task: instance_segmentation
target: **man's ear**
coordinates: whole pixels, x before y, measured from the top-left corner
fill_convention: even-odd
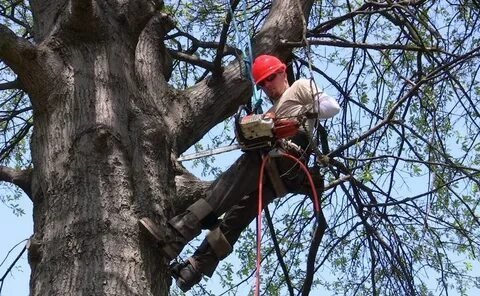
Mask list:
[[[289,85],[290,85],[288,78],[288,76],[287,72],[283,72],[282,74],[284,77],[285,82]]]

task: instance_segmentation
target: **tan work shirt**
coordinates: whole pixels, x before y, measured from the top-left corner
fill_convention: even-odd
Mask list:
[[[291,119],[295,119],[300,116],[305,115],[306,112],[318,112],[318,119],[324,119],[332,117],[339,112],[340,108],[336,100],[317,89],[313,81],[306,79],[299,79],[292,84],[273,105],[268,112],[274,112],[277,119],[282,118]],[[312,135],[314,119],[307,119],[306,124],[307,132]],[[316,111],[314,108],[314,102],[316,102]]]

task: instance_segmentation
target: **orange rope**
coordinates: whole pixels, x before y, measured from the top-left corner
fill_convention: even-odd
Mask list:
[[[260,288],[260,279],[261,257],[261,251],[262,221],[263,199],[263,179],[265,166],[270,157],[268,155],[263,158],[262,163],[260,168],[258,188],[259,193],[258,198],[258,206],[257,229],[257,251],[256,274],[256,279],[255,296],[259,296]]]
[[[257,228],[257,248],[256,277],[255,296],[260,296],[260,280],[261,258],[261,249],[262,227],[262,221],[263,199],[263,184],[264,172],[265,166],[270,157],[268,154],[263,159],[261,164],[259,176],[258,189],[258,205]],[[297,162],[305,173],[309,181],[313,195],[313,200],[315,212],[318,221],[321,211],[320,204],[317,192],[311,175],[304,163],[294,156],[284,152],[280,152],[281,156],[289,158]]]
[[[281,155],[288,158],[292,159],[298,163],[301,167],[305,173],[309,181],[313,195],[314,200],[313,201],[314,205],[315,213],[318,219],[318,216],[321,212],[321,210],[317,192],[311,175],[304,163],[302,162],[297,158],[291,155],[284,152],[280,152]]]

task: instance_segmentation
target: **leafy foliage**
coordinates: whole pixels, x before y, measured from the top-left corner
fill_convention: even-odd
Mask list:
[[[26,95],[21,89],[19,81],[15,80],[15,76],[7,66],[0,62],[0,90],[1,94],[0,109],[0,164],[12,166],[18,169],[25,168],[30,165],[29,148],[29,136],[33,122],[30,103]],[[5,1],[0,1],[0,24],[5,24],[14,30],[16,34],[23,37],[30,38],[31,34],[31,16],[28,4],[23,1]],[[11,209],[15,215],[19,215],[23,214],[23,210],[18,205],[18,200],[21,196],[21,191],[8,185],[2,185],[0,197],[1,202]]]

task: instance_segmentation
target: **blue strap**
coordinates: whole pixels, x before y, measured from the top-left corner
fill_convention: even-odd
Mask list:
[[[248,40],[243,42],[241,40],[240,31],[236,20],[235,15],[228,0],[227,5],[229,9],[232,16],[232,21],[236,37],[237,46],[240,48],[246,48],[242,51],[243,55],[243,59],[246,69],[247,74],[244,76],[248,77],[251,82],[253,89],[253,98],[252,102],[254,107],[253,106],[253,111],[256,111],[257,114],[262,113],[261,106],[263,101],[260,97],[259,93],[253,81],[252,70],[253,61],[253,57],[251,41],[251,37],[249,33],[249,24],[247,14],[247,1],[243,1],[243,16],[244,24],[242,27],[242,32],[249,37],[242,40]],[[242,46],[242,42],[244,46]],[[244,53],[247,52],[247,54]]]

